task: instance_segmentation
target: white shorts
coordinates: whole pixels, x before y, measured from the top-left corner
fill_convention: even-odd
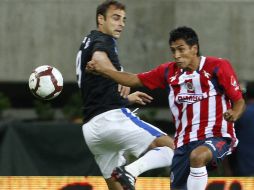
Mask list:
[[[125,153],[129,153],[137,157],[139,157],[142,153],[146,151],[148,147],[155,138],[166,134],[159,129],[150,124],[145,122],[141,120],[134,114],[128,109],[122,108],[108,111],[96,116],[82,126],[84,138],[90,150],[93,154],[98,165],[105,179],[111,178],[111,174],[114,168],[125,164],[126,160],[123,155]]]

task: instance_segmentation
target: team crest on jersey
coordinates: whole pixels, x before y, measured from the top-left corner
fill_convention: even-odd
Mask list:
[[[184,103],[188,102],[186,103],[191,104],[202,100],[206,97],[202,94],[188,93],[179,93],[176,97],[176,101],[179,103]]]
[[[191,82],[187,82],[186,81],[185,86],[189,91],[194,91],[195,89],[192,83]]]

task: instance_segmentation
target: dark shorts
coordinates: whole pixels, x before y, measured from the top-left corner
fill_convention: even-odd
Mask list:
[[[196,148],[201,145],[206,146],[212,151],[213,155],[211,162],[207,165],[207,169],[209,170],[214,168],[224,159],[226,155],[230,154],[230,149],[231,141],[229,138],[225,138],[213,137],[204,140],[191,142],[176,149],[175,150],[171,168],[171,177],[170,175],[171,183],[171,189],[179,189],[183,190],[187,189],[186,187],[187,181],[190,171],[190,162],[189,157],[191,152]]]

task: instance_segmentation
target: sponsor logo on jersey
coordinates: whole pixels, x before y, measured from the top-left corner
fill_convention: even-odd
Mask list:
[[[202,100],[206,97],[202,94],[188,93],[180,93],[176,96],[176,100],[178,103],[182,103],[186,102],[192,104],[190,103],[194,103]]]

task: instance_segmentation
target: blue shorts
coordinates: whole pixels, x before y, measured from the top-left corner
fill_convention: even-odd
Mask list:
[[[212,152],[213,153],[213,157],[210,163],[208,163],[207,168],[208,170],[214,168],[224,159],[226,155],[230,154],[231,141],[229,138],[225,138],[214,137],[203,140],[191,142],[176,149],[175,150],[171,168],[171,189],[187,189],[186,187],[187,181],[190,171],[190,162],[189,158],[192,151],[196,148],[201,145],[203,146],[207,146]]]

